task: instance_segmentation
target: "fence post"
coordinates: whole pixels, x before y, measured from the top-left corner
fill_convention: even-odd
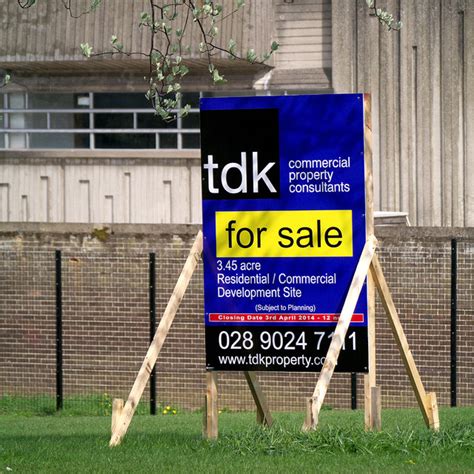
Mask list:
[[[150,326],[150,343],[153,339],[156,331],[156,257],[155,253],[149,253],[149,304]],[[154,366],[150,375],[150,415],[156,415],[156,366]]]
[[[451,406],[456,408],[457,404],[457,240],[452,238],[451,243],[451,320],[450,357],[450,367],[451,371],[450,374]]]
[[[60,250],[55,250],[55,276],[56,304],[56,410],[60,410],[63,409],[63,368],[62,327],[62,280],[61,263],[62,259]]]
[[[357,373],[353,372],[351,374],[351,409],[356,411],[357,407]]]

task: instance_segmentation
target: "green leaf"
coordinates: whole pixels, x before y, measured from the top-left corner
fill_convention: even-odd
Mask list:
[[[93,51],[93,48],[87,43],[81,43],[80,46],[81,51],[84,56],[88,58],[90,58]]]
[[[236,2],[236,6],[238,9],[244,6],[245,6],[245,0],[237,0]]]
[[[102,2],[102,0],[91,0],[90,3],[90,11],[93,12],[99,7]]]
[[[271,45],[271,50],[272,52],[276,51],[279,47],[279,43],[275,41],[273,41]]]
[[[227,82],[224,77],[220,75],[217,69],[214,69],[212,73],[212,76],[214,84],[222,84],[226,82]]]
[[[252,63],[256,61],[257,57],[254,49],[253,50],[252,48],[247,51],[246,60]]]
[[[186,117],[188,115],[191,108],[191,106],[190,104],[186,104],[181,110],[179,114],[180,118]]]
[[[0,87],[4,87],[5,86],[11,81],[11,75],[7,73],[5,73],[2,79],[3,79],[3,84],[0,84]]]

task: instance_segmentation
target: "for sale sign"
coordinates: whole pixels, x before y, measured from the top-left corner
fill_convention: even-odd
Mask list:
[[[301,96],[220,98],[201,99],[201,134],[204,249],[203,253],[207,368],[222,370],[262,370],[317,371],[321,369],[354,272],[366,239],[365,215],[364,131],[363,96],[359,94]],[[368,367],[367,332],[367,294],[364,286],[335,370],[366,373]]]

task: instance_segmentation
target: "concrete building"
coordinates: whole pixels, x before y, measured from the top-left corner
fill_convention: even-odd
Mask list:
[[[252,0],[242,11],[225,19],[221,27],[223,47],[234,37],[242,52],[253,46],[258,51],[266,51],[274,39],[282,45],[266,67],[218,58],[219,65],[229,83],[216,88],[209,83],[206,63],[198,51],[196,25],[191,25],[188,35],[193,47],[185,59],[192,72],[183,83],[186,101],[193,105],[190,115],[170,125],[159,122],[145,99],[147,60],[109,55],[87,60],[79,52],[79,43],[88,42],[98,51],[110,50],[110,38],[115,32],[129,51],[148,51],[149,38],[144,30],[138,28],[139,16],[148,4],[141,0],[113,0],[113,10],[102,5],[93,15],[78,15],[90,5],[88,0],[73,1],[73,19],[60,0],[42,2],[24,11],[14,1],[0,0],[0,69],[11,72],[13,82],[0,90],[0,222],[167,223],[200,223],[199,95],[371,92],[373,100],[375,210],[406,212],[412,225],[433,226],[474,226],[474,0],[389,0],[383,5],[405,24],[400,32],[390,32],[369,15],[365,0]],[[226,0],[222,1],[227,9],[234,2]]]

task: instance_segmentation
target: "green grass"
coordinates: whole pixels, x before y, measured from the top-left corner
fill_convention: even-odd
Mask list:
[[[5,395],[0,395],[0,415],[16,415],[33,416],[56,415],[56,400],[54,396],[50,395],[44,395],[24,396],[3,394]],[[108,393],[101,394],[81,395],[65,396],[63,402],[63,415],[78,416],[110,416],[112,407],[112,399]],[[143,401],[138,407],[137,414],[142,415],[150,414],[149,404]],[[168,404],[164,402],[157,402],[157,411],[161,412]]]
[[[255,426],[255,415],[251,413],[222,413],[219,418],[220,439],[214,443],[201,440],[201,414],[179,413],[175,416],[136,416],[122,445],[113,449],[108,448],[110,433],[110,417],[72,417],[60,415],[41,417],[10,415],[0,416],[0,472],[43,472],[107,472],[240,473],[373,472],[426,472],[433,473],[474,472],[474,408],[440,409],[442,429],[438,434],[425,429],[419,410],[383,410],[383,431],[379,433],[366,433],[363,429],[363,413],[359,411],[324,411],[321,415],[321,425],[318,431],[307,434],[300,431],[304,415],[292,413],[274,413],[276,424],[271,430]]]

